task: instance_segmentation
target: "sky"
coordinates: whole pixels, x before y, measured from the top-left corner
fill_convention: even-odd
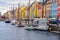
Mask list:
[[[21,6],[24,5],[26,5],[27,7],[29,0],[0,0],[0,11],[3,15],[6,11],[7,13],[7,10],[11,10],[13,8],[13,4],[15,8],[16,8],[19,2]],[[30,4],[31,3],[35,0],[30,0]],[[42,3],[42,0],[37,0],[38,2],[41,1]]]

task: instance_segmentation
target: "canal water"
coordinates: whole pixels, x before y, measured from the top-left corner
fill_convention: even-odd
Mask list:
[[[13,25],[9,24],[7,24],[1,21],[0,24],[0,40],[60,40],[60,35],[48,32],[35,30],[36,31],[32,30],[25,30],[24,27],[17,27]]]

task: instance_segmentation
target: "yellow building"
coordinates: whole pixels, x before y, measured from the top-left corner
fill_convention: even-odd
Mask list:
[[[22,5],[20,9],[21,13],[21,15],[22,19],[26,18],[27,7],[24,5]]]
[[[26,17],[26,13],[27,7],[23,5],[22,6],[15,10],[15,14],[17,19],[18,17],[23,19],[24,18]]]
[[[30,5],[30,15],[29,13],[30,18],[34,17],[32,18],[36,17],[39,18],[37,17],[42,17],[42,3],[35,1]]]
[[[5,14],[6,19],[8,19],[12,18],[12,16],[11,11],[7,11]]]

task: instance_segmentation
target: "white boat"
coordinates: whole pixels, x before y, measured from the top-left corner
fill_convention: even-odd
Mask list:
[[[48,20],[45,18],[39,18],[41,19],[37,19],[33,21],[33,25],[37,25],[38,26],[34,27],[35,29],[42,30],[48,30],[49,26],[47,24]]]
[[[11,21],[11,24],[14,25],[16,24],[16,20],[15,19]]]
[[[24,27],[24,25],[18,21],[16,24],[17,27]]]
[[[48,30],[49,26],[47,24],[48,20],[45,18],[38,18],[37,20],[36,18],[30,26],[26,25],[28,26],[25,26],[25,29],[33,29],[44,30]]]
[[[25,29],[29,30],[33,30],[35,28],[31,25],[27,25],[26,24]]]

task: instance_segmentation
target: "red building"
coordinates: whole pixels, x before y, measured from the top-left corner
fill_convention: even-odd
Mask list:
[[[58,17],[60,17],[60,0],[58,0]]]

